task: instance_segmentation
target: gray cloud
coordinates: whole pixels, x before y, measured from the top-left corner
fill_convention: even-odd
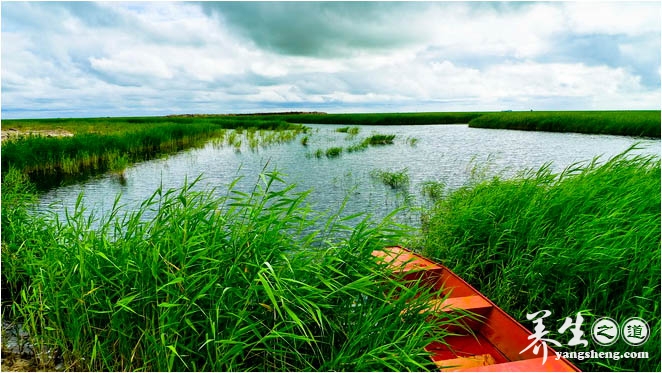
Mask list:
[[[281,3],[2,3],[2,117],[155,115],[182,112],[236,112],[303,109],[338,112],[355,111],[549,109],[635,109],[660,107],[660,35],[659,4],[600,3],[588,6],[566,3]],[[600,18],[588,17],[599,11]]]
[[[422,3],[328,2],[223,2],[219,3],[205,2],[201,5],[208,13],[217,15],[240,34],[248,38],[259,47],[281,54],[301,56],[334,57],[342,56],[360,50],[380,50],[403,46],[427,38],[410,31],[408,25],[415,20],[415,16],[430,6]]]

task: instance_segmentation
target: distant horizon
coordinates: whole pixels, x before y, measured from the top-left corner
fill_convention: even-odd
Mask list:
[[[289,110],[263,111],[229,112],[177,112],[157,114],[108,115],[104,114],[88,116],[84,115],[60,116],[46,116],[24,117],[6,116],[3,112],[2,120],[71,119],[100,118],[144,117],[193,116],[202,116],[206,115],[215,116],[235,116],[293,114],[318,114],[331,115],[354,114],[394,114],[401,113],[405,114],[410,113],[487,113],[510,112],[611,112],[646,111],[657,111],[662,113],[662,109],[647,109],[580,109],[558,110],[538,110],[530,109],[514,110],[510,109],[496,110],[444,110],[396,111],[339,111],[305,110]]]
[[[157,115],[142,115],[114,116],[110,115],[92,116],[54,117],[26,118],[1,118],[4,120],[47,120],[70,119],[87,119],[118,118],[147,118],[152,117],[156,118],[161,117],[200,116],[249,116],[272,115],[297,115],[316,114],[320,115],[371,114],[408,114],[441,113],[490,113],[511,112],[515,113],[524,112],[536,112],[540,113],[551,112],[652,112],[660,112],[662,116],[662,109],[641,109],[623,110],[619,109],[611,110],[583,110],[578,110],[488,110],[466,111],[415,111],[383,112],[334,112],[312,111],[285,111],[263,112],[229,113],[176,113]]]
[[[554,111],[622,111],[659,110],[661,102],[661,4],[657,2],[171,2],[2,2],[1,119],[79,118],[161,116],[182,113],[236,114],[280,111],[318,111],[338,113]]]

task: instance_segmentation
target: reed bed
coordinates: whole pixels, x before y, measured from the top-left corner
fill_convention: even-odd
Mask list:
[[[33,135],[15,137],[3,142],[1,160],[3,172],[11,168],[17,168],[28,174],[41,190],[70,181],[75,181],[96,174],[115,169],[119,161],[125,165],[192,147],[201,145],[210,138],[223,137],[236,148],[241,149],[242,141],[252,150],[273,144],[292,141],[300,133],[308,131],[306,127],[281,121],[244,118],[199,118],[150,117],[146,118],[108,118],[10,121],[2,125],[8,127],[41,129],[46,128],[67,130],[75,134],[71,137],[56,138]],[[224,136],[227,129],[235,129],[226,137]]]
[[[660,138],[660,110],[650,111],[551,111],[529,112],[449,112],[337,114],[314,113],[290,114],[223,115],[178,115],[162,117],[108,118],[81,118],[26,120],[3,120],[3,128],[22,130],[61,130],[77,133],[101,133],[124,132],[146,125],[166,122],[178,124],[197,123],[212,123],[228,129],[253,127],[264,129],[287,129],[291,124],[309,123],[355,125],[406,125],[429,124],[468,124],[472,127],[527,130],[642,136]],[[342,127],[354,131],[359,127]]]
[[[591,112],[587,111],[569,112],[509,112],[491,113],[472,119],[469,123],[469,127],[538,131],[561,132],[574,132],[592,134],[603,134],[637,136],[660,138],[661,124],[661,116],[659,111],[611,111]]]
[[[264,115],[265,118],[275,118],[294,123],[340,124],[345,125],[405,125],[428,124],[448,124],[469,123],[469,121],[483,114],[482,112],[430,112],[426,113],[370,113],[348,114],[326,114],[322,113],[308,114],[282,114]]]
[[[64,138],[52,138],[37,136],[20,137],[5,141],[2,146],[2,170],[17,168],[28,174],[41,187],[57,185],[63,180],[110,170],[120,157],[125,157],[131,162],[152,158],[165,153],[173,152],[196,145],[222,131],[218,126],[207,124],[191,125],[193,124],[177,125],[167,123],[150,126],[144,129],[125,133],[102,134],[86,133]]]
[[[111,169],[118,172],[137,159],[193,145],[212,135],[223,145],[253,149],[273,143],[293,141],[305,128],[286,122],[326,115],[237,117],[217,116],[150,118],[30,121],[3,121],[3,127],[57,126],[76,135],[59,139],[31,136],[2,143],[2,316],[22,323],[37,350],[51,353],[37,355],[38,369],[53,369],[55,360],[63,361],[67,370],[164,370],[354,371],[434,369],[422,348],[444,333],[424,321],[430,314],[419,314],[428,295],[414,283],[403,286],[388,270],[371,259],[372,249],[409,241],[411,232],[390,223],[349,220],[318,215],[305,203],[306,193],[298,193],[276,173],[263,174],[251,193],[240,192],[231,185],[224,198],[214,197],[213,191],[195,192],[192,185],[166,191],[159,189],[134,212],[122,215],[119,207],[98,218],[88,216],[80,203],[62,219],[47,213],[28,213],[35,198],[34,188],[25,175],[79,175],[87,170]],[[424,254],[450,267],[520,321],[527,313],[548,309],[558,321],[582,311],[585,332],[596,317],[609,316],[620,322],[633,315],[647,319],[653,335],[641,349],[618,342],[610,351],[650,351],[650,359],[592,360],[574,361],[583,370],[660,371],[660,157],[631,155],[627,152],[608,160],[577,164],[556,175],[546,166],[509,179],[498,177],[478,181],[449,194],[439,182],[424,183],[421,193],[435,204],[423,214],[423,236],[417,242]],[[651,114],[615,116],[611,128],[598,114],[575,113],[559,115],[568,123],[595,123],[587,131],[627,132],[650,119]],[[407,190],[410,176],[404,171],[374,170],[370,175],[395,189]],[[551,113],[495,113],[500,117],[550,119],[535,130],[560,129]],[[403,124],[397,115],[376,114],[348,119],[365,122]],[[368,139],[347,148],[347,152],[363,150],[372,144]],[[328,151],[319,149],[313,155],[321,159]]]
[[[440,112],[418,113],[374,113],[352,114],[329,114],[319,113],[309,114],[265,115],[261,117],[283,120],[294,123],[309,123],[355,125],[409,125],[432,124],[467,124],[471,127],[545,131],[640,136],[660,138],[661,116],[659,109],[651,111],[552,111],[530,112]]]
[[[303,127],[290,130],[264,130],[253,128],[249,128],[245,130],[241,128],[232,130],[228,130],[218,134],[215,138],[210,141],[214,146],[219,148],[226,147],[230,147],[241,150],[243,145],[247,146],[250,151],[259,151],[259,149],[265,149],[271,146],[281,144],[292,142],[302,133],[307,133],[307,128]],[[304,136],[301,141],[303,142],[309,136]]]
[[[435,369],[423,349],[431,340],[445,337],[439,325],[425,321],[432,315],[425,305],[432,295],[416,282],[405,283],[371,256],[373,250],[401,241],[408,231],[386,220],[375,224],[365,219],[349,228],[338,214],[325,218],[311,210],[305,203],[306,193],[297,193],[275,173],[263,173],[252,194],[229,188],[225,198],[214,197],[213,191],[193,192],[194,183],[175,190],[158,190],[135,211],[124,215],[117,208],[98,218],[100,228],[92,229],[93,215],[86,217],[81,203],[62,220],[50,214],[35,216],[26,212],[33,196],[21,172],[10,171],[3,184],[2,207],[3,317],[21,322],[36,350],[52,352],[36,355],[38,369],[53,369],[54,360],[60,359],[67,370],[108,371],[319,371],[402,371]],[[327,219],[323,229],[312,228],[319,219]]]
[[[198,115],[194,116],[184,115],[175,115],[171,116],[141,117],[69,118],[45,119],[31,119],[3,120],[3,129],[14,129],[19,131],[38,130],[42,131],[53,130],[60,130],[78,134],[88,133],[107,134],[130,132],[143,129],[153,125],[157,125],[167,123],[175,125],[192,125],[209,124],[219,126],[226,129],[244,129],[251,128],[267,130],[293,129],[298,126],[294,123],[287,122],[281,119],[270,117],[248,116],[212,115]]]
[[[546,309],[554,314],[549,323],[568,317],[574,318],[577,312],[583,311],[585,336],[589,343],[588,350],[604,351],[590,339],[590,326],[596,318],[606,316],[621,322],[630,317],[641,317],[649,323],[652,333],[647,343],[638,349],[621,342],[609,347],[609,351],[649,351],[650,359],[590,360],[574,361],[583,370],[615,370],[660,371],[660,225],[660,159],[655,156],[633,156],[627,152],[601,163],[596,161],[571,166],[559,174],[552,173],[547,166],[512,179],[495,178],[475,183],[439,199],[435,207],[426,218],[424,254],[446,264],[518,320],[526,320],[524,315]],[[553,331],[548,337],[561,340],[560,336]],[[547,328],[556,330],[560,325],[550,324]]]
[[[371,146],[390,145],[394,144],[395,135],[379,134],[374,134],[360,141],[345,148],[341,147],[334,147],[328,148],[324,151],[319,149],[310,155],[320,158],[324,155],[328,158],[335,158],[340,156],[344,150],[348,153],[362,152]],[[307,146],[307,139],[305,144]]]

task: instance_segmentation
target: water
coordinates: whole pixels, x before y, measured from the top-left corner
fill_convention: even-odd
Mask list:
[[[50,209],[63,216],[65,209],[72,210],[81,191],[84,205],[98,216],[111,209],[117,195],[121,193],[120,202],[125,210],[129,210],[150,196],[161,185],[164,189],[177,188],[201,175],[202,179],[196,184],[195,189],[215,189],[219,195],[225,195],[229,184],[240,176],[237,188],[247,192],[251,191],[263,170],[277,170],[285,174],[287,183],[295,183],[299,191],[313,190],[307,200],[318,210],[336,212],[344,199],[348,198],[345,214],[364,212],[380,219],[402,205],[421,205],[426,203],[420,192],[422,182],[437,181],[446,184],[448,190],[459,188],[471,179],[472,170],[483,170],[490,174],[512,175],[521,170],[529,168],[536,169],[550,161],[552,170],[560,171],[572,163],[590,160],[599,155],[605,160],[624,151],[637,141],[642,149],[635,152],[660,155],[660,140],[645,140],[619,136],[517,131],[470,128],[466,125],[374,126],[360,126],[360,133],[352,139],[347,134],[335,132],[337,125],[308,125],[314,129],[306,148],[298,139],[290,143],[274,145],[252,151],[245,145],[238,151],[232,147],[220,147],[212,141],[202,148],[185,151],[165,158],[136,164],[125,171],[126,183],[120,183],[117,177],[109,174],[81,183],[50,190],[41,197],[39,209]],[[353,153],[344,152],[340,157],[331,159],[310,156],[316,150],[337,146],[348,147],[373,133],[396,134],[395,144],[369,148],[365,151]],[[406,192],[395,190],[370,177],[370,171],[377,169],[397,171],[408,169],[411,184]],[[400,212],[399,221],[418,226],[418,214],[411,212]],[[408,137],[418,139],[413,147],[408,141]]]

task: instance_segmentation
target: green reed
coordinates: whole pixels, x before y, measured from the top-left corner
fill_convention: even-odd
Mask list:
[[[368,148],[368,144],[365,142],[361,142],[357,143],[347,147],[347,152],[350,153],[363,151],[367,149]]]
[[[386,145],[393,144],[396,135],[390,134],[373,134],[363,140],[363,144],[375,146],[376,145]]]
[[[600,111],[592,112],[588,111],[566,112],[511,112],[491,113],[472,119],[469,123],[469,127],[508,129],[538,131],[565,132],[575,132],[593,134],[603,134],[637,136],[642,136],[660,138],[661,121],[660,110],[655,111]]]
[[[218,137],[224,138],[228,144],[236,149],[241,149],[242,141],[254,150],[259,146],[265,147],[270,144],[290,142],[300,133],[308,131],[306,127],[281,121],[244,118],[223,117],[201,118],[156,117],[152,118],[124,118],[8,121],[3,126],[22,129],[35,129],[54,128],[72,131],[75,136],[58,138],[46,137],[34,135],[21,136],[2,142],[2,169],[17,168],[27,173],[40,189],[58,185],[63,181],[80,179],[92,174],[102,173],[113,169],[116,156],[120,154],[125,158],[128,164],[204,144],[209,138]],[[235,129],[226,137],[226,129]]]
[[[154,125],[160,125],[166,123],[177,126],[186,125],[210,125],[219,126],[226,129],[245,129],[252,128],[266,130],[277,130],[303,128],[303,126],[294,123],[290,123],[278,118],[254,116],[214,115],[173,115],[171,116],[139,117],[74,118],[3,120],[2,125],[4,129],[14,129],[19,131],[40,130],[38,131],[51,130],[67,131],[76,134],[94,133],[99,134],[109,134],[131,132],[144,129]]]
[[[421,194],[426,197],[432,201],[439,201],[444,196],[446,191],[446,187],[445,183],[438,181],[427,181],[422,184],[421,189]]]
[[[469,123],[470,127],[564,132],[573,132],[635,136],[660,137],[660,111],[655,109],[650,111],[569,111],[535,112],[462,112],[386,113],[339,114],[310,113],[298,114],[264,115],[259,117],[282,120],[294,123],[308,123],[358,125],[409,125],[432,124],[462,124]]]
[[[481,112],[424,112],[420,113],[369,113],[347,114],[331,114],[317,113],[311,114],[307,113],[301,114],[282,114],[262,115],[261,117],[283,120],[294,123],[342,124],[343,125],[405,125],[428,124],[448,124],[469,123],[470,120],[484,114]]]
[[[596,318],[606,316],[621,322],[630,317],[641,317],[649,323],[652,335],[644,346],[637,348],[621,342],[609,347],[610,351],[650,351],[650,359],[590,360],[574,361],[583,370],[615,370],[660,371],[660,365],[660,163],[659,156],[635,156],[626,152],[602,163],[596,161],[573,165],[556,175],[546,166],[511,179],[495,178],[474,183],[441,198],[425,220],[425,240],[421,245],[425,254],[447,265],[517,319],[526,323],[525,314],[545,309],[554,312],[547,328],[553,330],[549,337],[568,341],[568,335],[553,334],[565,317],[575,318],[577,312],[583,311],[585,336],[590,347],[575,350],[605,350],[590,339],[590,326]]]
[[[21,174],[11,170],[3,183],[2,208],[3,317],[21,322],[37,351],[58,351],[67,370],[156,371],[325,371],[426,370],[434,368],[423,348],[432,340],[445,337],[439,325],[427,321],[432,314],[424,309],[431,295],[417,281],[406,283],[371,256],[372,251],[401,241],[409,231],[387,220],[376,223],[364,220],[349,227],[339,214],[324,218],[305,204],[306,193],[298,193],[275,173],[262,174],[252,193],[241,192],[231,186],[223,198],[210,191],[194,191],[195,182],[174,190],[158,190],[133,212],[121,213],[118,205],[100,217],[87,212],[81,202],[62,219],[51,213],[30,214],[26,211],[33,196]],[[38,369],[52,369],[51,355],[37,354]],[[321,230],[314,222],[326,220]]]
[[[399,171],[393,170],[393,171],[377,169],[371,171],[370,174],[371,177],[380,181],[384,184],[389,186],[394,189],[400,189],[404,190],[408,189],[410,180],[409,177],[408,170],[409,169],[405,168]]]
[[[341,133],[346,133],[351,136],[355,136],[356,135],[360,132],[360,128],[358,127],[352,127],[346,126],[348,127],[344,127],[338,128],[334,131]]]
[[[5,141],[2,146],[2,169],[17,168],[30,175],[34,181],[49,184],[57,184],[63,179],[87,173],[98,173],[112,169],[114,160],[120,153],[130,162],[151,158],[165,153],[172,152],[196,145],[220,131],[219,127],[207,124],[195,125],[175,125],[166,123],[147,127],[133,132],[106,134],[85,133],[63,138],[51,138],[39,136],[27,136]]]
[[[316,151],[311,154],[316,158],[322,158],[322,156],[326,153],[321,149],[317,149]]]
[[[342,154],[343,148],[341,147],[332,147],[327,149],[326,148],[325,154],[327,158],[334,158],[338,157]]]

